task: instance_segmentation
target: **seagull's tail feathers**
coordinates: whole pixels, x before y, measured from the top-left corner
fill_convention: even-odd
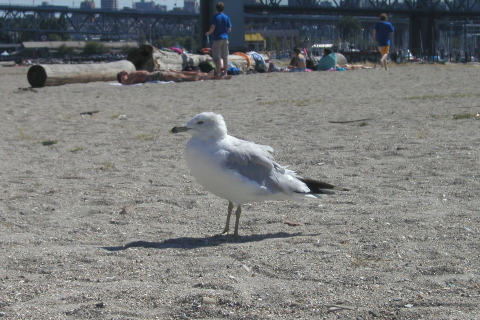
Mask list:
[[[297,178],[301,181],[307,185],[307,186],[310,190],[309,194],[334,194],[334,192],[329,190],[345,191],[349,191],[349,189],[344,188],[335,186],[327,183],[315,180],[303,178]]]

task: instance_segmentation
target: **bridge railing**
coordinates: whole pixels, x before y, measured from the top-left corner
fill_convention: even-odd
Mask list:
[[[283,13],[287,14],[288,12],[295,13],[304,11],[313,14],[321,14],[322,11],[329,12],[341,9],[348,11],[354,9],[368,10],[373,9],[393,12],[394,11],[401,12],[406,10],[422,12],[441,12],[464,13],[469,13],[473,11],[476,14],[480,13],[480,0],[369,0],[365,1],[357,0],[333,0],[329,2],[322,0],[298,0],[293,2],[290,6],[286,5],[281,5],[279,1],[265,0],[261,0],[260,4],[249,4],[245,6],[248,7],[247,12],[254,13]]]

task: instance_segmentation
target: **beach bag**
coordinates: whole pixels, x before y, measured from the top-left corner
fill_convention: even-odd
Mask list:
[[[315,58],[310,52],[305,49],[304,50],[304,54],[306,58],[306,68],[309,69],[316,71],[317,69],[318,62]]]
[[[263,59],[259,59],[254,57],[255,65],[255,70],[260,73],[264,73],[267,72],[268,68],[265,63]]]
[[[199,65],[200,70],[205,73],[208,73],[213,70],[215,71],[216,70],[216,66],[214,62],[212,61],[202,61],[204,62],[200,62]]]
[[[236,75],[240,74],[240,72],[239,68],[235,67],[231,68],[228,68],[227,70],[227,74],[230,75]]]
[[[229,60],[228,65],[227,74],[230,75],[238,75],[240,72],[239,68],[238,68],[230,61]]]
[[[310,57],[312,58],[307,58],[306,62],[306,66],[307,68],[315,71],[317,70],[318,62],[314,57]]]
[[[201,48],[203,49],[199,49],[197,52],[202,55],[210,55],[211,57],[212,53],[212,49],[210,48]]]

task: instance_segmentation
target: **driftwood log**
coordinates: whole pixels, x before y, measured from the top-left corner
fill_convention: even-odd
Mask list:
[[[123,70],[131,72],[136,70],[134,64],[126,60],[119,61],[101,64],[73,64],[67,65],[63,64],[41,65],[35,65],[29,68],[27,75],[28,82],[33,87],[54,86],[72,83],[84,83],[98,81],[112,81],[117,79],[116,77],[118,73]]]
[[[162,70],[182,70],[183,62],[182,56],[175,52],[162,51],[150,45],[143,45],[133,50],[128,54],[127,59],[129,61],[135,66],[136,70],[145,70],[149,72],[157,71]]]
[[[15,65],[17,63],[14,61],[1,61],[0,63],[0,67],[11,67]]]
[[[145,70],[150,72],[164,70],[176,70],[180,71],[189,66],[195,67],[208,59],[211,59],[211,55],[189,54],[184,53],[180,55],[175,52],[163,51],[150,45],[143,45],[129,52],[126,60],[102,64],[88,64],[66,65],[62,64],[52,65],[35,65],[29,68],[27,75],[28,82],[33,87],[54,86],[72,83],[82,83],[98,81],[112,81],[116,80],[117,73],[123,70],[131,72],[138,70]],[[239,55],[233,54],[228,57],[229,61],[233,62],[240,70],[245,71],[256,65],[253,58],[244,54]],[[261,55],[265,60],[269,58],[265,55]]]
[[[145,70],[150,72],[164,70],[183,70],[187,67],[190,66],[194,67],[207,60],[207,59],[211,59],[211,55],[189,54],[184,53],[180,55],[175,52],[170,52],[161,50],[150,45],[143,45],[133,50],[128,54],[127,59],[128,61],[132,62],[137,70]],[[234,63],[241,70],[245,71],[249,65],[255,65],[253,60],[250,56],[248,62],[245,57],[237,55],[229,55],[228,59]]]

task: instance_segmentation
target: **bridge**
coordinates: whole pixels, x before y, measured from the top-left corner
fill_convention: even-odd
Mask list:
[[[30,32],[41,35],[50,33],[107,36],[115,38],[124,37],[137,37],[141,34],[162,36],[167,35],[176,35],[193,36],[198,34],[198,14],[179,12],[142,12],[130,9],[117,11],[97,9],[83,9],[60,6],[24,6],[0,4],[0,31],[9,32]]]
[[[281,0],[261,0],[259,4],[244,4],[239,0],[224,0],[227,8],[240,5],[242,9],[237,11],[236,18],[242,20],[241,26],[247,24],[257,30],[287,29],[296,30],[306,27],[311,30],[327,34],[332,32],[331,27],[339,15],[350,15],[358,17],[362,20],[371,19],[375,21],[379,14],[385,12],[396,21],[402,21],[409,35],[408,46],[415,55],[425,54],[431,55],[436,51],[437,41],[437,26],[439,22],[448,25],[450,21],[480,19],[480,0],[334,0],[330,2],[322,0],[297,0],[288,5],[281,5]],[[113,39],[136,38],[140,35],[155,38],[166,36],[197,36],[205,47],[205,37],[201,36],[207,30],[216,0],[201,0],[201,14],[181,12],[142,12],[131,9],[114,10],[72,8],[64,6],[43,5],[39,6],[25,6],[0,4],[0,32],[4,32],[17,34],[27,32],[39,37],[49,33],[97,36],[99,35]],[[241,32],[237,37],[243,41],[243,30],[236,30]]]
[[[431,56],[435,54],[438,41],[437,22],[444,21],[444,28],[449,25],[452,20],[471,20],[480,19],[480,0],[332,0],[332,6],[327,6],[324,0],[295,0],[295,6],[284,7],[280,5],[281,0],[260,0],[261,5],[245,5],[245,13],[267,16],[273,14],[299,14],[322,15],[350,15],[358,17],[365,16],[378,16],[383,12],[398,18],[405,18],[409,20],[409,47],[414,55],[423,55]],[[463,28],[466,37],[469,26],[465,23]],[[479,25],[472,25],[472,29],[477,30]]]

